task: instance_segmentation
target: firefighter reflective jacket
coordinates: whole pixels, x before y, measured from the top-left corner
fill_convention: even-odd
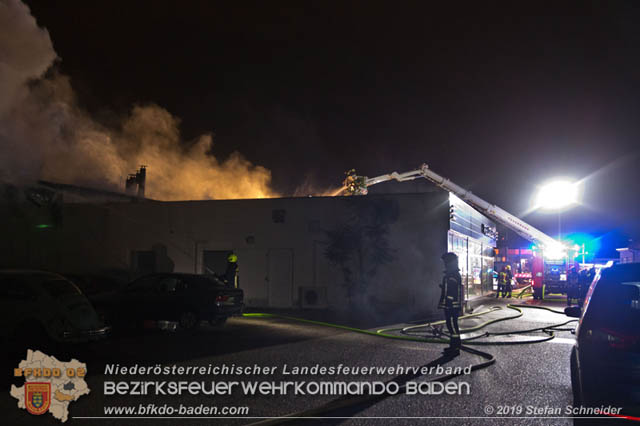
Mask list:
[[[239,287],[238,272],[238,264],[235,262],[228,262],[226,270],[224,275],[224,279],[226,280],[228,286],[232,287],[237,288]]]
[[[462,299],[462,282],[460,273],[458,271],[452,272],[446,271],[441,286],[441,295],[438,308],[442,309],[447,308],[460,308]]]
[[[499,272],[499,284],[507,284],[508,281],[507,280],[508,276],[506,271],[503,271]]]

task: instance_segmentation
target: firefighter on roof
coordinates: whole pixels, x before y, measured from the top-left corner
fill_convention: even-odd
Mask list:
[[[445,349],[445,355],[454,356],[459,354],[461,343],[460,333],[458,323],[458,318],[460,313],[462,300],[462,281],[458,266],[458,258],[456,254],[448,252],[442,255],[442,259],[445,265],[445,270],[441,286],[441,295],[438,308],[444,310],[446,325],[451,337],[449,347]]]

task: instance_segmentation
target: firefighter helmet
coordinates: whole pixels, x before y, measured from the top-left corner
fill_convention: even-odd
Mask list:
[[[237,255],[233,253],[230,253],[227,258],[227,261],[231,263],[236,263],[237,261]]]
[[[506,265],[506,269],[509,270],[511,270],[511,266],[510,265]]]

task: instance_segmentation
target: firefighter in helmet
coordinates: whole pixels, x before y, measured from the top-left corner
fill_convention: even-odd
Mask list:
[[[505,269],[506,274],[505,281],[503,297],[510,298],[512,297],[511,292],[512,294],[512,284],[513,276],[511,270],[511,266],[506,264]]]
[[[238,257],[234,252],[230,252],[227,257],[227,263],[226,270],[224,275],[224,279],[227,285],[227,286],[237,288],[239,287],[238,266]]]
[[[570,268],[567,279],[567,306],[571,306],[574,299],[579,303],[580,295],[580,275],[575,266]]]
[[[496,298],[499,298],[502,294],[502,297],[504,297],[506,293],[507,273],[506,265],[505,267],[504,265],[498,274],[498,286],[496,296]]]
[[[445,266],[444,276],[440,286],[441,290],[441,295],[438,308],[444,310],[445,320],[447,328],[450,334],[450,346],[444,350],[445,355],[452,356],[457,356],[460,351],[461,341],[458,323],[458,318],[460,313],[462,300],[462,282],[458,264],[458,258],[456,254],[450,252],[442,255],[442,259]]]

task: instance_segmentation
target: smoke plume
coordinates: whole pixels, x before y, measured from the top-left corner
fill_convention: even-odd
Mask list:
[[[134,106],[118,128],[107,128],[91,118],[88,113],[80,108],[68,77],[57,72],[54,63],[57,57],[47,30],[39,28],[28,7],[18,0],[0,0],[0,182],[27,183],[39,179],[119,190],[123,189],[126,176],[142,165],[147,165],[146,196],[162,200],[197,199],[260,198],[277,196],[270,186],[272,174],[266,168],[254,165],[237,152],[221,162],[212,155],[213,137],[208,133],[186,144],[181,138],[178,119],[163,108],[155,104]]]

